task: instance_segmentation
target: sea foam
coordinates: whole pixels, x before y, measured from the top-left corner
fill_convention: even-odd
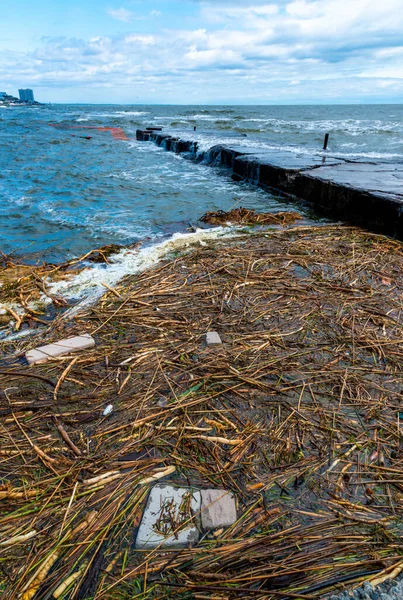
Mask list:
[[[99,264],[87,267],[70,279],[55,282],[49,281],[47,285],[49,292],[60,296],[69,301],[79,300],[79,304],[74,307],[74,312],[86,305],[94,303],[107,290],[103,284],[113,287],[126,276],[142,272],[157,265],[160,261],[177,252],[185,252],[198,244],[202,245],[206,242],[224,238],[234,237],[239,234],[239,228],[225,227],[218,227],[207,230],[198,228],[194,233],[176,233],[164,241],[138,249],[124,249],[109,258],[110,264]]]

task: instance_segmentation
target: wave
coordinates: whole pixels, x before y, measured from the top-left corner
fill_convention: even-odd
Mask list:
[[[151,113],[144,111],[115,111],[113,112],[95,112],[88,115],[89,118],[84,120],[98,119],[101,118],[114,119],[130,117],[130,118],[134,117],[143,116]],[[79,118],[75,120],[80,120]]]
[[[84,305],[93,304],[105,291],[105,287],[101,284],[105,283],[113,287],[126,276],[142,272],[154,266],[173,253],[187,251],[196,244],[202,244],[207,241],[222,238],[235,237],[238,233],[238,229],[227,227],[219,227],[207,230],[198,229],[193,233],[175,233],[169,238],[161,242],[141,248],[140,250],[124,249],[118,253],[109,257],[109,265],[100,264],[86,268],[69,280],[63,280],[55,282],[48,282],[48,288],[52,294],[57,294],[70,301],[80,300],[79,305],[73,308],[74,313]]]
[[[383,152],[357,152],[345,153],[335,152],[331,155],[337,158],[346,158],[359,159],[363,158],[368,159],[391,160],[396,159],[400,160],[403,158],[403,154]]]
[[[123,117],[130,116],[139,116],[151,114],[149,112],[145,111],[118,111],[115,113],[111,113],[117,116],[125,116]]]
[[[28,196],[21,196],[13,201],[14,204],[18,206],[20,206],[24,208],[28,207],[32,205],[33,201],[32,197]]]
[[[219,135],[217,131],[213,137],[206,132],[200,133],[188,131],[187,138],[198,142],[198,155],[208,152],[214,145],[227,145],[233,147],[245,148],[249,150],[255,149],[256,153],[268,151],[269,152],[281,152],[286,151],[294,154],[314,156],[323,155],[323,151],[321,147],[309,145],[305,146],[289,144],[285,143],[281,144],[270,141],[265,141],[261,138],[253,137],[237,138],[227,134]],[[344,143],[333,149],[330,143],[327,155],[340,158],[373,159],[390,160],[403,158],[403,153],[383,151],[372,151],[361,146],[362,150],[351,151],[355,147],[360,148],[356,143],[349,144]],[[244,128],[237,128],[233,131],[241,135],[248,130]],[[340,147],[347,148],[351,148],[349,152],[340,151]]]
[[[127,117],[140,116],[151,114],[149,112],[145,111],[117,111],[113,113],[108,113],[107,116]]]
[[[188,117],[189,120],[197,120],[195,119],[210,121],[217,122],[217,115],[216,115],[195,114]],[[230,116],[227,120],[226,118],[225,121],[230,121],[232,120]]]
[[[242,119],[245,125],[246,123],[258,123],[262,125],[262,130],[269,130],[275,133],[291,133],[296,130],[310,132],[336,132],[355,135],[370,133],[399,133],[403,131],[403,126],[400,121],[360,120],[347,119],[341,120],[328,120],[324,119],[318,120],[286,120],[274,118],[260,117],[246,117]]]
[[[133,222],[129,225],[125,225],[121,222],[133,221],[128,214],[120,214],[120,220],[116,214],[112,217],[110,213],[98,211],[96,213],[84,214],[62,210],[58,207],[46,202],[36,207],[39,213],[39,219],[44,223],[52,225],[58,225],[73,230],[80,229],[86,231],[92,239],[100,238],[100,234],[108,234],[116,239],[133,240],[137,240],[150,237],[155,238],[161,236],[151,226],[141,225],[137,222]]]
[[[261,125],[261,131],[270,131],[274,133],[292,133],[293,131],[312,132],[319,132],[323,133],[327,132],[340,133],[350,135],[375,134],[379,133],[394,134],[403,132],[403,125],[401,121],[366,120],[354,119],[344,119],[288,120],[265,116],[253,117],[227,114],[227,111],[215,111],[215,113],[208,111],[202,111],[198,113],[186,114],[179,114],[167,117],[159,116],[153,118],[157,121],[169,121],[173,124],[192,122],[197,120],[215,124],[225,123],[231,125],[231,123],[235,129],[237,121],[242,120],[244,127],[249,123],[257,123]],[[217,119],[220,113],[222,117]]]

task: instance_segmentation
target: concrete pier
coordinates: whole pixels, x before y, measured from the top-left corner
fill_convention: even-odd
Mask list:
[[[204,153],[198,152],[198,145],[196,140],[188,140],[165,133],[137,130],[136,140],[153,142],[169,151],[186,154],[189,158],[227,167],[235,180],[247,180],[264,188],[278,191],[294,199],[301,200],[309,204],[321,214],[362,226],[403,239],[403,163],[359,160],[353,161],[325,154],[313,156],[296,152],[263,150],[244,146],[239,142],[232,145],[216,145]]]

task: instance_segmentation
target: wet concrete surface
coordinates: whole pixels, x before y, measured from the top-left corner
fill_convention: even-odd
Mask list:
[[[335,183],[386,195],[395,197],[403,202],[403,164],[375,163],[347,163],[334,166],[323,166],[316,171],[309,174],[313,177],[329,180]]]
[[[403,239],[403,162],[349,160],[327,154],[310,155],[304,152],[276,151],[264,150],[259,147],[242,146],[241,141],[228,145],[217,145],[202,153],[198,151],[197,140],[187,140],[177,133],[174,137],[168,133],[158,134],[137,130],[137,140],[152,141],[170,151],[186,154],[189,158],[227,167],[232,171],[233,177],[239,180],[247,180],[266,188],[279,191],[285,194],[308,203],[321,214],[346,221]]]

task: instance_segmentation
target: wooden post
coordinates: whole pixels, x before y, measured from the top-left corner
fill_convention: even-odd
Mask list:
[[[327,133],[325,134],[323,150],[327,150],[328,143],[329,139],[329,133]]]

